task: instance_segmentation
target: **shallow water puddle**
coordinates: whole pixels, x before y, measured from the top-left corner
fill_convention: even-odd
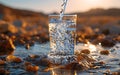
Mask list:
[[[31,71],[31,73],[24,70],[24,68],[16,68],[14,67],[18,65],[20,66],[24,66],[21,64],[13,64],[12,63],[12,67],[10,63],[11,68],[10,66],[10,69],[9,67],[10,75],[69,75],[67,74],[72,75],[98,75],[109,74],[114,75],[111,73],[116,72],[120,72],[120,43],[117,43],[114,47],[108,48],[104,48],[100,45],[96,45],[88,44],[90,45],[82,44],[78,44],[76,47],[76,52],[79,52],[84,49],[89,49],[91,53],[88,55],[92,57],[97,61],[94,64],[94,68],[91,68],[87,70],[81,71],[67,70],[54,68],[47,71],[43,71],[43,70],[45,67],[40,66],[40,70],[36,73],[32,73]],[[30,50],[27,50],[23,47],[17,47],[15,52],[14,55],[17,56],[18,56],[23,59],[29,56],[30,55],[47,55],[47,54],[50,50],[49,43],[43,44],[38,44],[36,43],[35,45],[30,48]],[[108,55],[104,55],[100,54],[100,50],[101,51],[103,50],[109,50],[109,54]]]

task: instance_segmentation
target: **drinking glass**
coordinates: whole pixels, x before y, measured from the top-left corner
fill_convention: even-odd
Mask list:
[[[54,56],[60,58],[61,56],[65,56],[74,55],[74,50],[76,43],[76,22],[77,16],[75,15],[64,15],[61,21],[60,19],[60,15],[49,15],[49,31],[50,43],[50,47],[51,51],[49,52],[49,56],[54,57]]]

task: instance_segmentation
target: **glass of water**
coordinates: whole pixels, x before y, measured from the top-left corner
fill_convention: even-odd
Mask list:
[[[50,41],[51,55],[73,55],[74,53],[74,49],[76,42],[76,20],[77,16],[75,15],[64,15],[62,20],[60,20],[60,16],[58,15],[49,15],[49,31]]]
[[[55,58],[53,57],[59,58],[68,56],[73,55],[74,55],[74,50],[76,42],[76,20],[77,16],[75,15],[64,15],[61,21],[60,19],[60,15],[49,15],[49,28],[50,44],[50,48],[51,50],[48,55],[50,55],[48,56]]]

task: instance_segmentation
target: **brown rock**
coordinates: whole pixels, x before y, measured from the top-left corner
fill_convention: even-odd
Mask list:
[[[82,52],[80,53],[89,54],[90,54],[90,50],[89,49],[85,49],[80,51]]]
[[[80,53],[77,57],[77,60],[78,62],[84,60],[84,58]]]
[[[120,72],[114,72],[110,75],[120,75]]]
[[[32,65],[30,62],[25,62],[24,64],[25,66]]]
[[[104,61],[100,61],[100,62],[98,63],[102,65],[106,63]]]
[[[1,35],[0,38],[0,55],[9,55],[13,53],[15,48],[15,47],[12,40],[8,37],[4,35]]]
[[[39,70],[39,66],[33,66],[33,71],[35,72]]]
[[[101,53],[99,54],[104,55],[109,55],[111,53],[107,50],[103,50],[99,52]]]
[[[115,38],[114,39],[115,41],[119,41],[120,43],[120,35]]]
[[[105,47],[112,47],[116,44],[114,42],[106,39],[102,39],[104,40],[101,40],[101,45]]]
[[[0,61],[0,65],[5,65],[7,63],[5,61],[1,60]]]
[[[35,60],[33,63],[37,65],[46,66],[52,66],[53,64],[50,60],[46,58],[43,58],[39,60]]]
[[[76,63],[78,62],[75,62],[65,65],[65,68],[63,69],[72,70],[79,70],[80,71],[86,69],[86,67],[82,64]]]
[[[10,72],[4,69],[5,68],[0,68],[0,75],[9,75]]]
[[[21,63],[22,61],[22,59],[18,57],[17,57],[12,61],[16,63]]]
[[[1,33],[6,32],[17,33],[18,31],[16,27],[15,26],[4,21],[1,21],[0,19],[0,31]]]
[[[22,59],[18,57],[12,55],[8,55],[10,56],[7,56],[6,60],[7,58],[7,61],[11,62],[20,63],[22,62]]]
[[[16,56],[10,55],[9,54],[6,58],[6,60],[11,62],[12,61],[16,58]]]
[[[26,71],[33,72],[37,72],[39,70],[39,66],[35,66],[30,65],[26,66],[26,69],[25,67]]]
[[[82,62],[84,60],[90,63],[94,62],[95,60],[91,57],[85,54],[80,54],[78,55],[77,56],[77,60],[78,62]]]
[[[32,59],[39,58],[41,56],[32,54],[28,56]]]

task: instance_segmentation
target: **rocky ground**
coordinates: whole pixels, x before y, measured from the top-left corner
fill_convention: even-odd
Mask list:
[[[44,43],[49,41],[48,22],[48,17],[46,14],[30,11],[15,9],[0,4],[0,59],[0,74],[7,74],[9,75],[10,73],[9,68],[11,67],[8,65],[17,65],[13,67],[15,68],[13,69],[20,68],[26,72],[37,72],[38,70],[43,71],[47,71],[51,70],[51,65],[53,65],[47,58],[47,56],[41,56],[33,55],[29,56],[24,59],[11,55],[12,54],[13,54],[16,48],[22,46],[29,50],[30,46],[34,46],[35,42],[40,43]],[[107,10],[98,9],[94,10],[91,10],[87,12],[83,13],[77,13],[78,16],[77,21],[77,30],[76,34],[77,34],[76,40],[77,38],[77,43],[86,43],[90,42],[95,45],[99,44],[100,42],[103,47],[113,47],[116,43],[120,43],[120,15],[117,13],[120,13],[120,9],[109,9]],[[58,66],[60,67],[59,68],[72,70],[84,70],[90,68],[94,69],[96,66],[105,64],[102,62],[94,63],[94,60],[88,56],[90,52],[88,51],[90,50],[84,50],[83,49],[82,54],[77,54],[77,62],[75,62],[68,64],[64,66]],[[100,53],[104,55],[109,55],[109,51],[101,51]],[[38,65],[47,66],[45,69],[40,69],[40,66]],[[87,64],[85,64],[82,61],[84,57]],[[112,75],[119,75],[119,72],[116,72]],[[54,66],[58,65],[60,64],[56,64]],[[78,63],[78,62],[82,62],[83,63]],[[109,71],[107,74],[109,75]],[[59,67],[54,67],[57,68]]]
[[[32,46],[33,46],[35,42],[42,43],[49,41],[48,22],[48,16],[45,14],[31,11],[15,9],[9,7],[4,5],[0,4],[0,41],[0,51],[1,51],[0,55],[5,54],[11,54],[14,50],[16,45],[17,46],[23,46],[27,49],[31,48],[29,47]],[[120,42],[120,15],[118,14],[120,11],[119,9],[110,9],[106,10],[100,9],[95,9],[87,12],[81,13],[77,13],[78,18],[77,19],[77,30],[76,34],[77,34],[76,40],[77,38],[77,43],[85,43],[90,42],[94,44],[99,44],[100,42],[102,46],[107,47],[111,47],[115,45],[116,43]]]

